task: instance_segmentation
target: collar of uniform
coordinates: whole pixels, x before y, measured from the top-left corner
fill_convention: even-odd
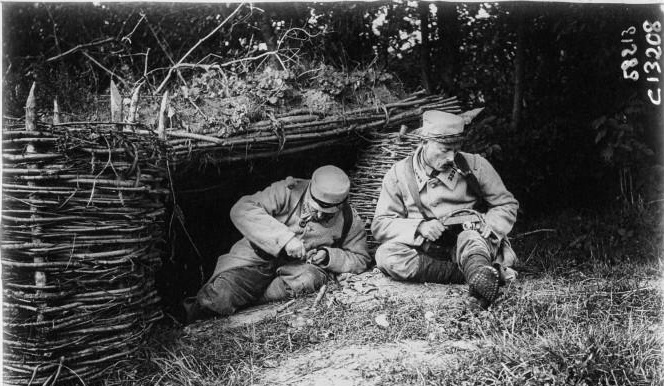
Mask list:
[[[418,189],[420,192],[431,178],[429,176],[434,169],[428,165],[423,160],[423,145],[420,145],[416,150],[413,157],[413,167],[415,172]],[[448,170],[441,172],[434,178],[446,185],[449,189],[453,190],[457,184],[459,176],[453,167]]]
[[[421,144],[416,150],[413,157],[413,168],[415,172],[416,180],[418,189],[420,192],[429,180],[429,176],[434,169],[424,163],[422,158],[423,156],[423,147]]]

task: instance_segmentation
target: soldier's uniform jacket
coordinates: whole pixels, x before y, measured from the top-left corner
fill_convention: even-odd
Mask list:
[[[342,234],[343,222],[343,211],[337,211],[330,220],[322,223],[309,222],[301,226],[300,219],[303,203],[299,203],[308,186],[309,180],[289,178],[274,183],[265,189],[254,194],[242,197],[232,208],[230,214],[231,220],[244,237],[233,246],[228,255],[232,258],[219,259],[215,272],[225,271],[242,266],[252,265],[256,262],[279,255],[286,244],[293,236],[301,239],[307,251],[320,248],[327,249],[330,263],[321,267],[335,273],[342,273],[346,272],[359,273],[366,269],[370,260],[366,243],[366,233],[361,219],[353,209],[352,225],[342,245],[336,245]],[[293,209],[294,211],[288,222],[284,223]]]
[[[408,189],[406,181],[399,181],[405,177],[398,172],[399,165],[407,162],[409,158],[396,162],[384,177],[380,194],[371,228],[373,237],[381,243],[391,241],[419,247],[425,239],[420,235],[416,235],[417,226],[423,221],[423,217]],[[433,170],[421,161],[422,145],[416,149],[412,160],[421,202],[428,216],[440,219],[454,210],[472,208],[477,200],[468,189],[465,178],[453,170],[442,173],[433,178],[428,177]],[[476,176],[489,207],[484,217],[486,222],[500,240],[508,234],[516,220],[518,202],[506,188],[501,178],[489,162],[480,155],[461,152],[475,177]]]

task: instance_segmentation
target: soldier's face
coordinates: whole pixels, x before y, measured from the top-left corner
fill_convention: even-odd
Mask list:
[[[458,149],[456,146],[453,146],[434,141],[427,141],[423,149],[425,161],[433,168],[440,171],[453,163],[454,157]]]
[[[323,212],[313,200],[309,195],[305,201],[305,211],[310,217],[310,221],[322,223],[329,221],[333,217],[335,213]]]

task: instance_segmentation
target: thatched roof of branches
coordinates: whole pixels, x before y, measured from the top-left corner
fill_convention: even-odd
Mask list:
[[[63,114],[65,121],[91,121],[132,122],[140,129],[157,131],[170,147],[173,163],[195,159],[204,162],[226,162],[294,153],[343,141],[355,140],[373,130],[397,131],[404,125],[416,127],[424,110],[433,109],[461,112],[457,100],[443,95],[428,95],[423,91],[408,93],[397,75],[380,70],[375,63],[359,66],[331,66],[329,56],[322,52],[331,43],[326,31],[311,25],[301,28],[269,25],[269,6],[264,4],[263,9],[241,3],[211,10],[202,27],[198,25],[188,35],[193,41],[179,46],[177,54],[168,46],[165,36],[174,37],[165,27],[176,15],[156,17],[152,13],[129,11],[118,4],[113,6],[118,15],[108,13],[102,17],[126,18],[120,32],[114,37],[105,36],[77,45],[45,59],[46,64],[68,63],[76,58],[77,66],[82,60],[90,68],[108,77],[111,111],[106,98],[96,98],[92,109],[83,114]],[[260,31],[261,43],[251,43],[256,31]],[[179,23],[172,28],[181,32],[183,24]]]
[[[111,112],[104,97],[87,116],[70,117],[70,121],[92,121],[131,122],[148,130],[157,131],[170,147],[171,158],[176,163],[196,157],[204,162],[223,162],[272,156],[303,151],[341,141],[348,141],[373,130],[398,131],[402,125],[416,126],[423,111],[433,109],[461,112],[456,98],[428,95],[424,92],[406,93],[401,82],[395,75],[381,70],[374,64],[349,68],[338,68],[325,63],[328,58],[314,48],[325,33],[314,28],[273,28],[265,10],[251,5],[241,4],[215,10],[216,17],[207,18],[205,30],[197,29],[198,41],[178,49],[183,53],[173,54],[164,38],[164,20],[156,22],[151,14],[129,15],[117,37],[99,38],[76,46],[46,59],[46,64],[69,60],[75,56],[87,61],[87,65],[111,78],[109,89]],[[261,30],[262,44],[240,43],[240,48],[220,48],[210,42],[223,36],[233,41],[252,39],[256,30]],[[159,67],[149,68],[148,57],[156,53],[162,56]],[[106,46],[118,49],[123,55],[108,56]],[[137,62],[144,62],[141,75],[137,69]],[[131,57],[131,62],[114,57]],[[153,48],[146,39],[153,42]]]
[[[440,96],[427,96],[422,93],[404,95],[392,75],[376,72],[373,68],[346,73],[323,66],[298,73],[289,70],[275,71],[268,67],[262,71],[242,75],[226,74],[220,70],[210,69],[192,79],[192,87],[176,90],[171,94],[165,93],[160,101],[153,99],[139,107],[136,120],[158,129],[171,147],[172,154],[176,162],[203,154],[208,161],[232,161],[301,151],[343,140],[371,130],[390,129],[395,131],[405,124],[416,125],[423,111],[436,108],[459,112],[457,99]],[[125,105],[131,106],[131,98],[125,98]]]

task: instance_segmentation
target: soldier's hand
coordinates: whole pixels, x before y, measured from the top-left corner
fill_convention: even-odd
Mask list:
[[[420,234],[425,238],[430,241],[435,241],[441,237],[446,228],[440,221],[436,219],[431,219],[433,220],[424,221],[419,224],[417,231]]]
[[[309,263],[317,265],[326,265],[329,261],[329,257],[328,253],[326,249],[318,249],[320,250],[309,251],[307,261]]]
[[[284,249],[287,255],[299,259],[303,259],[306,255],[306,251],[304,245],[301,240],[296,237],[292,237],[284,247]]]
[[[494,241],[498,240],[498,239],[495,233],[492,228],[488,224],[484,224],[480,229],[480,233],[483,238],[493,242]]]

